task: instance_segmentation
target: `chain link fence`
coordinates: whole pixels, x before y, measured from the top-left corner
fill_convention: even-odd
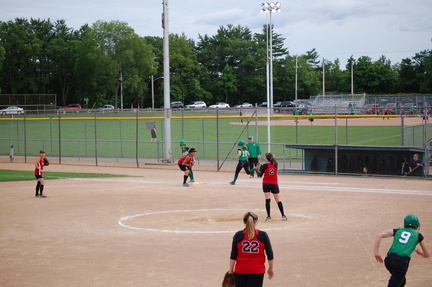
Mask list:
[[[174,162],[180,157],[179,140],[186,140],[189,147],[194,147],[199,150],[196,156],[198,164],[203,163],[215,166],[215,170],[219,170],[223,165],[233,165],[232,159],[235,154],[238,140],[247,138],[251,134],[260,143],[263,153],[270,151],[276,154],[282,169],[293,170],[304,170],[310,166],[305,157],[305,150],[292,145],[342,146],[411,147],[424,149],[424,162],[428,159],[432,132],[430,124],[419,115],[412,116],[398,115],[370,115],[358,110],[353,114],[339,113],[338,107],[334,107],[334,114],[316,114],[296,115],[295,111],[283,111],[277,114],[271,113],[265,108],[241,108],[242,116],[239,109],[218,109],[188,110],[180,109],[170,111],[172,147],[171,156]],[[74,114],[51,112],[43,115],[27,113],[19,116],[4,116],[0,118],[0,154],[3,156],[28,158],[37,156],[40,149],[44,149],[50,159],[58,159],[58,163],[63,164],[80,162],[84,164],[121,166],[126,164],[138,167],[147,163],[161,163],[165,161],[164,150],[164,119],[163,111],[131,109],[133,110],[113,111],[84,110]],[[154,127],[153,134],[150,127]]]

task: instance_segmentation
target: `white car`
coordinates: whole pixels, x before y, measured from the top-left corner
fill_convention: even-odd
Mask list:
[[[98,110],[108,111],[112,111],[116,108],[112,105],[103,105],[103,106],[98,108]]]
[[[219,108],[219,109],[226,108],[230,108],[230,105],[224,102],[217,102],[216,104],[212,105],[209,106],[210,109],[214,109]]]
[[[245,102],[239,105],[234,106],[237,108],[246,108],[253,107],[253,105],[249,103]]]
[[[15,114],[18,115],[26,113],[22,110],[24,109],[16,106],[11,106],[5,109],[0,110],[0,114],[3,115],[11,115]]]
[[[201,101],[195,101],[187,105],[186,106],[187,109],[198,109],[207,108],[207,106],[205,102]]]

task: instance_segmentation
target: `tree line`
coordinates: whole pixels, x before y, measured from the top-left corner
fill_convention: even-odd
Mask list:
[[[118,21],[97,21],[90,26],[86,24],[77,30],[68,27],[64,20],[25,19],[17,17],[14,21],[0,22],[0,94],[57,94],[57,104],[83,103],[88,98],[88,108],[109,104],[119,107],[122,92],[125,107],[134,106],[148,107],[152,105],[152,93],[156,109],[163,104],[163,37],[138,36],[126,23]],[[200,35],[196,41],[183,35],[173,34],[169,35],[170,51],[170,68],[171,100],[187,103],[198,99],[211,103],[223,101],[232,105],[243,102],[257,103],[266,101],[267,28],[265,24],[260,33],[252,33],[248,27],[228,25],[219,27],[215,35]],[[348,59],[343,70],[338,59],[333,62],[324,60],[314,48],[301,55],[291,55],[284,45],[284,38],[279,34],[273,33],[273,73],[274,101],[293,100],[295,96],[295,79],[297,73],[297,97],[302,100],[321,93],[324,72],[326,93],[350,93],[352,77],[355,92],[370,94],[432,94],[432,50],[420,51],[410,58],[402,59],[400,63],[393,64],[383,55],[377,62],[366,56]]]

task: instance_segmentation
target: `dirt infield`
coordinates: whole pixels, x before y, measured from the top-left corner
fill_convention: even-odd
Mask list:
[[[243,172],[234,187],[228,184],[233,175],[233,170],[214,172],[202,167],[196,170],[196,183],[187,188],[181,186],[182,174],[175,165],[159,166],[146,165],[142,168],[122,168],[51,164],[46,171],[79,172],[93,172],[130,175],[124,178],[72,179],[48,180],[45,189],[48,199],[34,198],[35,182],[0,182],[1,199],[0,206],[0,286],[190,286],[219,286],[228,267],[231,240],[235,231],[243,228],[242,215],[247,211],[255,211],[260,219],[258,227],[268,232],[275,252],[275,277],[271,280],[265,279],[264,286],[385,286],[389,276],[383,265],[375,262],[373,255],[373,241],[375,234],[383,230],[400,227],[406,214],[415,213],[420,217],[423,236],[432,251],[432,189],[430,180],[300,175],[280,175],[280,187],[288,221],[282,222],[274,200],[272,203],[272,221],[265,223],[264,199],[259,178],[250,179]],[[430,286],[432,281],[431,260],[413,254],[407,278],[407,286]],[[32,170],[32,163],[3,163],[0,169]],[[391,239],[384,239],[380,251],[384,255],[391,243]]]

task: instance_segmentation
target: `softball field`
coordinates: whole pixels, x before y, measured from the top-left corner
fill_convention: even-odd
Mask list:
[[[268,232],[275,252],[275,277],[271,280],[265,279],[264,286],[369,286],[386,286],[389,275],[382,263],[376,263],[373,254],[373,241],[376,234],[383,230],[401,227],[405,215],[413,213],[419,216],[422,232],[430,250],[432,250],[432,181],[407,178],[390,178],[302,175],[279,175],[281,195],[288,221],[282,221],[276,205],[272,199],[272,221],[265,222],[264,198],[261,188],[261,179],[249,178],[243,171],[234,187],[228,184],[234,174],[234,166],[225,166],[221,172],[215,172],[212,166],[195,166],[195,183],[186,188],[181,186],[183,174],[175,164],[164,165],[148,164],[141,168],[123,167],[86,166],[75,164],[60,165],[53,162],[45,171],[123,174],[131,177],[88,179],[63,179],[46,181],[45,192],[48,198],[34,198],[35,181],[11,182],[0,183],[0,286],[132,286],[207,287],[220,286],[224,274],[228,268],[231,240],[235,232],[243,228],[242,217],[246,211],[255,211],[260,218],[258,228]],[[414,253],[407,276],[407,286],[430,286],[432,281],[432,261],[421,257]],[[1,158],[0,169],[27,170],[32,174],[34,161],[9,163],[7,158]],[[391,239],[382,239],[381,254],[385,254],[391,243]]]

